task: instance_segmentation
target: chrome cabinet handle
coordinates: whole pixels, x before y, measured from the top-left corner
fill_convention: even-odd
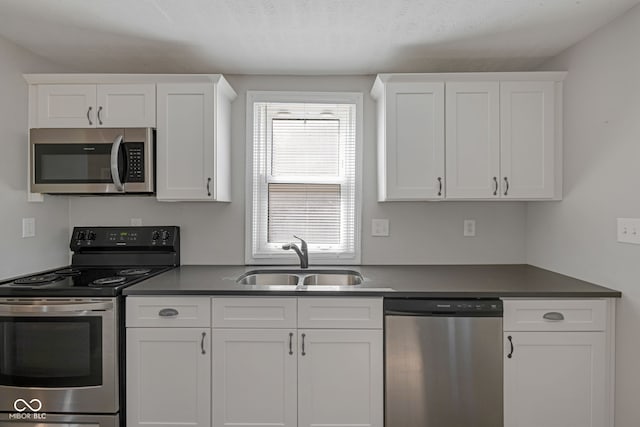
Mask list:
[[[301,351],[302,349],[301,355],[304,356],[306,355],[305,350],[305,333],[303,333],[301,334],[302,340]]]
[[[545,320],[556,321],[561,321],[565,319],[563,314],[559,312],[547,312],[542,316]]]
[[[178,315],[179,314],[178,310],[177,310],[173,308],[164,308],[160,310],[158,314],[162,317],[174,317]]]
[[[440,196],[442,195],[442,191],[443,185],[442,179],[441,177],[437,177],[437,178],[439,185],[438,196]]]
[[[99,106],[97,113],[97,118],[100,125],[104,124],[103,123],[101,117],[101,112],[103,108],[102,106]]]
[[[494,184],[494,190],[493,195],[496,196],[498,192],[499,186],[498,182],[497,177],[494,176],[493,178]]]
[[[210,186],[212,179],[210,176],[207,180],[206,189],[207,187],[207,191],[209,198],[212,195],[210,190]]]
[[[289,334],[289,355],[293,355],[292,342],[293,334],[291,331]]]
[[[506,186],[504,193],[505,196],[508,195],[509,188],[509,184],[508,179],[507,177],[504,177],[504,179]]]
[[[86,114],[87,120],[88,118],[89,125],[93,125],[93,123],[91,119],[90,114],[92,110],[92,108],[93,107],[89,106]]]
[[[201,345],[201,354],[206,354],[205,348],[204,347],[204,343],[206,335],[206,332],[202,332]]]
[[[508,336],[507,338],[508,338],[510,345],[510,352],[507,356],[507,358],[511,359],[513,356],[514,351],[514,347],[512,339],[512,336]]]

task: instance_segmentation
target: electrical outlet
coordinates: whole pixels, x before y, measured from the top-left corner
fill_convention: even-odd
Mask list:
[[[130,225],[133,226],[142,226],[142,219],[140,218],[131,218],[130,221]]]
[[[35,218],[22,218],[22,237],[25,238],[31,237],[35,237]]]
[[[468,237],[475,237],[476,233],[476,221],[474,220],[464,220],[463,236]]]
[[[385,237],[389,236],[389,219],[372,219],[372,226],[371,235],[374,236]]]
[[[636,244],[640,244],[640,218],[617,218],[617,242]]]

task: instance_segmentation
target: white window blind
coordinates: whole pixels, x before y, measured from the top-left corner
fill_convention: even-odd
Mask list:
[[[297,259],[293,252],[281,250],[283,244],[296,241],[293,234],[302,238],[308,242],[310,262],[331,261],[359,262],[359,187],[357,183],[357,104],[352,98],[346,102],[329,102],[325,99],[317,101],[311,95],[306,102],[256,101],[249,105],[253,114],[251,145],[252,158],[250,247],[249,262],[260,263],[289,263]]]

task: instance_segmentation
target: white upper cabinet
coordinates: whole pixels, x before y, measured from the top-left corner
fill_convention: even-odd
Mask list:
[[[518,82],[502,82],[500,86],[501,126],[501,149],[502,197],[521,199],[548,199],[554,197],[555,181],[555,136],[556,122],[554,81],[534,81]]]
[[[444,198],[444,82],[394,82],[374,87],[372,94],[378,100],[379,116],[385,118],[378,123],[379,200],[424,200]]]
[[[161,201],[230,201],[230,103],[237,95],[222,76],[213,76],[211,83],[158,83],[157,88],[158,101],[157,152],[157,199]]]
[[[119,127],[156,127],[156,114],[155,84],[40,84],[35,86],[36,93],[37,113],[34,127],[41,128],[68,128]]]
[[[377,101],[378,131],[378,201],[449,199],[494,200],[507,199],[528,200],[561,199],[561,161],[562,143],[561,110],[562,81],[565,73],[534,73],[399,74],[384,74],[377,77],[371,93]]]
[[[96,114],[99,127],[156,127],[156,88],[155,84],[103,84],[97,86],[97,106],[98,110]]]
[[[498,82],[452,82],[446,84],[446,190],[447,198],[471,198],[482,199],[499,197],[498,185],[500,177],[500,106],[499,102],[500,86]]]

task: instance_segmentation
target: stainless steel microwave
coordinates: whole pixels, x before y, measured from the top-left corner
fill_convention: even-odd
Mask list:
[[[154,130],[150,128],[104,128],[84,129],[43,128],[30,130],[31,192],[54,194],[122,194],[127,193],[150,194],[155,192],[154,151]]]

